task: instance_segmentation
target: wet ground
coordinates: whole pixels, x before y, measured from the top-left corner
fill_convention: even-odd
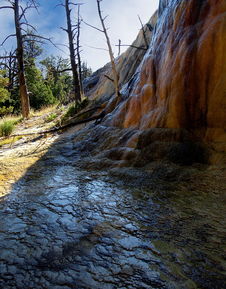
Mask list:
[[[190,183],[189,179],[182,184],[163,177],[138,170],[125,169],[120,172],[116,170],[96,172],[77,168],[72,140],[68,137],[55,144],[46,155],[29,169],[24,177],[14,185],[10,194],[0,200],[0,288],[9,289],[65,289],[74,288],[107,289],[164,288],[193,289],[197,288],[220,289],[226,288],[225,277],[225,233],[223,192],[218,189],[210,189],[204,184],[198,189]]]

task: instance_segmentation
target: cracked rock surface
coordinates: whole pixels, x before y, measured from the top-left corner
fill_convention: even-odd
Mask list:
[[[36,163],[28,171],[13,187],[9,195],[0,200],[0,288],[9,289],[65,289],[74,288],[79,289],[88,288],[93,289],[180,288],[225,288],[224,261],[223,253],[225,238],[222,195],[217,191],[207,191],[203,186],[199,191],[183,186],[176,188],[175,184],[166,181],[159,183],[146,172],[139,170],[133,170],[120,176],[107,172],[81,170],[76,166],[72,139],[68,137],[59,141]]]

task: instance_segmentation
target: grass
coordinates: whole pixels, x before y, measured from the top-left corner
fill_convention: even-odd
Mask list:
[[[1,124],[0,125],[0,136],[3,137],[11,135],[15,127],[14,122],[9,120],[10,121],[5,121]]]
[[[41,116],[49,113],[53,113],[53,111],[56,111],[57,105],[58,104],[54,104],[54,105],[44,107],[39,110],[33,111],[35,110],[31,109],[31,117],[34,116]]]
[[[81,103],[77,104],[74,104],[70,105],[66,112],[62,117],[61,122],[63,123],[69,119],[74,116],[80,111],[86,107],[89,103],[89,100],[86,98],[84,98]]]
[[[58,115],[55,113],[51,113],[51,114],[47,116],[46,121],[47,122],[51,122],[56,119]]]
[[[11,144],[21,139],[23,137],[21,136],[16,136],[18,137],[3,139],[4,140],[0,140],[0,147],[2,147],[4,145]]]
[[[2,118],[0,121],[0,137],[6,137],[11,135],[16,125],[22,121],[23,119],[22,117],[18,116],[9,116]]]
[[[0,118],[0,125],[5,122],[8,121],[12,121],[14,125],[16,125],[22,121],[23,119],[23,117],[21,116],[12,115],[8,115],[2,118]]]

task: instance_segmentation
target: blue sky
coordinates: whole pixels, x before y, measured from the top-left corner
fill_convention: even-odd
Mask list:
[[[115,55],[117,55],[117,49],[115,46],[120,38],[124,44],[131,44],[137,35],[140,28],[140,24],[137,15],[140,15],[143,23],[147,22],[157,8],[159,0],[102,0],[102,6],[103,14],[109,16],[106,20],[106,25],[109,29],[108,31],[111,39],[112,45],[115,49]],[[40,5],[39,10],[39,14],[34,10],[28,12],[28,19],[38,30],[42,36],[51,37],[55,43],[64,45],[67,44],[67,34],[61,30],[60,27],[65,27],[65,13],[62,7],[56,7],[60,2],[60,0],[39,0]],[[109,61],[108,51],[98,50],[90,47],[106,48],[105,38],[103,34],[83,24],[81,31],[82,59],[87,62],[90,67],[94,70],[101,67]],[[100,24],[97,12],[96,4],[96,0],[80,0],[79,2],[84,4],[81,8],[81,14],[84,20],[92,25],[100,27]],[[5,35],[15,33],[12,20],[12,11],[0,10],[0,43],[3,40]],[[46,44],[43,57],[53,53],[64,57],[68,57],[68,52],[67,48],[63,46],[59,46],[61,50],[59,50],[49,45]],[[13,40],[9,40],[4,47],[6,49],[14,46]],[[3,0],[0,0],[1,6],[7,1]],[[4,49],[0,48],[0,53]],[[73,0],[75,3],[79,1]]]

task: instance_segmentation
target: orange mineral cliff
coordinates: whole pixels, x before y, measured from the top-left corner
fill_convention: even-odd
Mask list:
[[[103,155],[108,158],[120,160],[127,159],[130,165],[137,165],[141,155],[145,163],[157,158],[161,159],[168,155],[170,159],[177,159],[178,163],[186,154],[187,159],[184,163],[200,162],[205,159],[212,164],[226,164],[226,0],[160,0],[158,14],[155,18],[153,30],[150,36],[150,44],[141,61],[135,70],[132,64],[134,58],[130,47],[130,56],[125,58],[122,63],[126,63],[127,67],[133,67],[133,76],[127,70],[125,75],[130,75],[129,80],[123,83],[120,102],[115,103],[113,96],[107,103],[113,103],[113,108],[109,110],[100,127],[96,127],[95,134],[89,134],[89,149],[98,154],[102,151],[109,151]],[[95,146],[91,147],[91,143],[98,135],[99,143],[96,139]],[[193,153],[195,158],[190,162]],[[122,66],[120,71],[126,68]]]
[[[208,0],[204,1],[190,0],[160,0],[158,21],[155,30],[149,49],[144,57],[141,67],[128,98],[115,110],[110,124],[126,128],[131,127],[137,128],[142,130],[153,127],[170,128],[182,128],[202,131],[206,139],[225,138],[226,118],[226,1]]]

